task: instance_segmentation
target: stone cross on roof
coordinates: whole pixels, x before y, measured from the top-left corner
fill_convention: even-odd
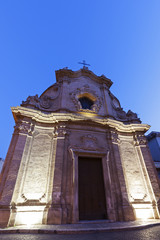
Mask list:
[[[87,69],[89,68],[85,66],[90,66],[90,64],[87,64],[84,59],[82,62],[78,62],[79,64],[83,64],[83,68],[86,69]]]

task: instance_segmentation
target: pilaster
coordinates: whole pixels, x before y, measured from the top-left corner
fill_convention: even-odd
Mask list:
[[[114,192],[114,207],[117,220],[118,221],[130,221],[135,219],[132,207],[129,202],[128,196],[124,174],[119,148],[120,140],[118,137],[118,135],[117,131],[113,129],[114,130],[111,130],[109,139],[111,143],[111,153],[110,158],[111,156],[111,162],[112,170],[111,175],[113,178],[113,185],[114,185],[113,189],[115,189]]]
[[[142,168],[143,172],[143,174],[147,187],[149,195],[151,202],[151,207],[153,211],[154,217],[154,218],[159,219],[160,217],[159,213],[160,209],[160,200],[159,202],[160,197],[159,193],[160,189],[160,186],[157,172],[153,161],[150,153],[149,148],[147,144],[147,140],[143,133],[136,133],[134,137],[135,137],[135,145],[138,153]]]
[[[59,224],[66,223],[67,221],[67,211],[66,194],[67,174],[67,170],[66,172],[67,166],[67,145],[66,141],[68,133],[69,133],[65,125],[61,124],[63,125],[57,125],[55,128],[56,147],[55,166],[54,177],[53,182],[52,203],[50,208],[48,212],[48,221],[47,219],[48,224]]]
[[[9,149],[6,158],[4,167],[1,175],[0,194],[0,224],[7,226],[10,215],[10,212],[14,206],[12,206],[11,201],[13,194],[14,188],[16,183],[18,172],[20,165],[23,152],[26,141],[27,135],[30,134],[33,129],[33,127],[32,123],[25,119],[19,119],[16,123],[15,128],[14,126],[14,131]]]

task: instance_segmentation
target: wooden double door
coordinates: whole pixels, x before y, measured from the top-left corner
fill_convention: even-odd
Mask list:
[[[78,160],[78,182],[79,204],[79,220],[90,220],[107,219],[106,203],[105,196],[104,181],[103,177],[102,160],[101,158],[79,157]]]

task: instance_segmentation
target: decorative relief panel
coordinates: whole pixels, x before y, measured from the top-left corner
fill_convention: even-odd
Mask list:
[[[121,141],[120,147],[120,151],[122,162],[124,173],[125,178],[127,186],[130,199],[131,202],[135,201],[136,203],[137,201],[140,202],[146,200],[147,194],[146,190],[145,185],[140,167],[140,162],[139,164],[138,156],[136,153],[136,151],[133,144],[128,141]]]
[[[34,137],[29,158],[28,165],[26,170],[26,174],[23,187],[22,194],[23,198],[27,200],[37,200],[41,201],[45,196],[47,185],[48,180],[49,162],[51,147],[51,138],[46,134],[38,134],[38,135]]]
[[[102,142],[100,147],[99,143],[98,145],[98,140],[95,136],[91,134],[87,134],[82,136],[78,139],[77,139],[78,144],[74,144],[74,143],[69,147],[76,149],[74,150],[86,151],[84,152],[89,151],[87,152],[92,151],[105,151],[106,149],[104,148]]]
[[[93,149],[91,150],[95,149],[96,151],[97,145],[97,138],[93,137],[95,136],[89,135],[84,135],[86,136],[82,136],[81,139],[82,145],[84,149]]]

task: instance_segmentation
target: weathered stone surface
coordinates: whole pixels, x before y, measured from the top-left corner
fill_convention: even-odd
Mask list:
[[[131,202],[134,201],[138,200],[142,200],[143,201],[147,196],[147,192],[145,186],[145,184],[143,180],[143,176],[141,171],[141,167],[138,159],[137,158],[136,150],[130,138],[126,138],[123,140],[121,140],[120,149],[124,174],[127,185],[129,197]],[[149,199],[148,199],[146,200],[151,200]]]
[[[79,157],[93,159],[97,158],[101,160],[103,176],[105,201],[109,221],[130,221],[141,217],[146,213],[146,218],[159,218],[159,200],[160,192],[158,180],[154,166],[146,144],[146,140],[144,134],[150,127],[145,124],[141,124],[136,114],[130,110],[126,113],[121,107],[120,103],[116,97],[111,93],[109,89],[112,84],[111,80],[103,76],[98,77],[85,68],[75,72],[65,69],[56,72],[57,79],[57,83],[48,88],[39,98],[38,95],[30,96],[22,103],[21,107],[13,107],[12,110],[16,124],[14,132],[8,152],[0,178],[0,224],[11,226],[21,224],[27,224],[27,220],[31,224],[56,224],[75,223],[79,222],[79,192],[78,188],[79,180],[79,171],[78,167]],[[79,98],[89,99],[92,105],[82,105]]]

